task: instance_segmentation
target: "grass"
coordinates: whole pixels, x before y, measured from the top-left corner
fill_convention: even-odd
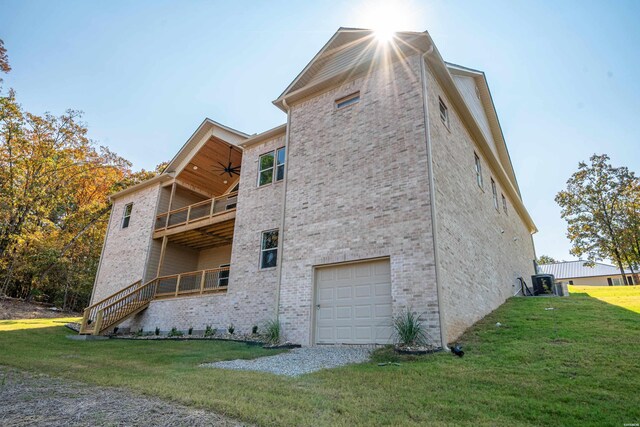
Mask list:
[[[66,340],[67,331],[60,327],[0,332],[0,363],[26,369],[103,385],[127,387],[139,392],[215,411],[261,425],[522,425],[620,425],[640,422],[638,343],[640,335],[640,314],[632,310],[640,301],[640,287],[630,288],[616,306],[577,290],[568,298],[514,298],[473,327],[459,340],[466,353],[463,359],[444,353],[410,359],[400,358],[388,350],[377,351],[374,362],[310,374],[295,379],[259,373],[197,368],[201,362],[273,354],[244,344],[213,341],[127,341],[117,340],[82,342]],[[601,292],[598,298],[616,298],[617,289],[605,290],[590,289],[588,293]],[[378,366],[377,361],[400,360],[400,365]]]
[[[640,314],[640,298],[638,297],[640,294],[640,286],[615,286],[611,287],[607,286],[573,286],[569,285],[569,290],[571,294],[576,293],[583,293],[607,303],[628,309]]]

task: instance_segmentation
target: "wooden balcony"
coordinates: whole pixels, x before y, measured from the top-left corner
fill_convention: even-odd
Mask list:
[[[237,192],[214,198],[158,215],[156,219],[153,237],[158,238],[166,236],[169,241],[198,249],[208,247],[231,244],[233,238],[236,210]]]

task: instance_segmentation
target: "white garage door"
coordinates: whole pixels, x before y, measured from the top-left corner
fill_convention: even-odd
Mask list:
[[[316,322],[315,339],[317,344],[385,344],[391,342],[392,330],[391,287],[389,259],[336,265],[316,269]]]

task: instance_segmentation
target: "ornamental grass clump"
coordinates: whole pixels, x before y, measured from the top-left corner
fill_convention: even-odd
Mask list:
[[[280,323],[276,318],[271,320],[267,321],[264,327],[264,337],[268,344],[272,345],[276,345],[280,343],[281,337],[281,327]]]
[[[400,346],[418,346],[423,345],[427,342],[423,324],[419,319],[419,316],[410,310],[406,310],[393,318],[393,324],[397,340]]]

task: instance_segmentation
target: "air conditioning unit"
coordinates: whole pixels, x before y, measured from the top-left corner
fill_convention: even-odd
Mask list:
[[[543,295],[553,295],[556,293],[555,278],[552,274],[537,274],[532,276],[531,275],[534,296]]]

